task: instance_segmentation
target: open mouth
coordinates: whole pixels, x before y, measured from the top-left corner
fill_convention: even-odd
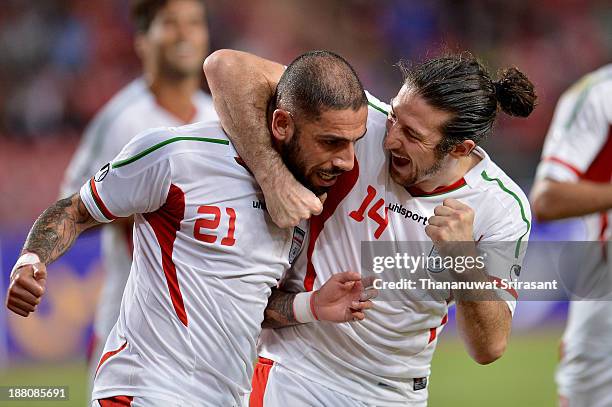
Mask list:
[[[411,160],[408,158],[397,155],[396,155],[392,153],[392,161],[394,166],[401,167],[405,166],[409,164],[410,164]]]
[[[322,186],[330,186],[334,184],[337,180],[339,174],[331,174],[324,172],[317,172],[317,176],[321,182]]]

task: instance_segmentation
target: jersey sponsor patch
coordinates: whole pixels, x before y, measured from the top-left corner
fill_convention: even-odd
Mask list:
[[[413,381],[413,391],[417,391],[425,389],[427,386],[427,377],[422,377],[424,378],[414,378]]]
[[[108,163],[105,165],[95,174],[94,179],[96,182],[100,182],[106,177],[110,170],[110,163]]]
[[[291,247],[289,253],[289,263],[292,264],[300,252],[304,241],[305,235],[305,231],[298,227],[294,227],[294,229]]]

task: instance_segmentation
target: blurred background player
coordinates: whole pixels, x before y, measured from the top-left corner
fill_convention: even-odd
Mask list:
[[[567,324],[561,344],[560,361],[556,376],[561,407],[606,407],[612,405],[612,304],[609,290],[611,276],[609,243],[612,202],[612,65],[606,65],[584,77],[563,94],[559,101],[546,138],[531,197],[534,214],[539,220],[544,221],[581,217],[584,223],[585,240],[602,244],[593,243],[591,263],[581,265],[580,269],[574,271],[580,280],[580,294],[570,304]]]
[[[209,39],[205,5],[202,0],[132,0],[131,13],[136,30],[135,49],[142,62],[143,76],[130,83],[116,94],[96,116],[86,130],[81,142],[66,172],[61,189],[62,196],[67,197],[78,191],[82,184],[121,151],[125,144],[133,137],[145,129],[164,126],[178,126],[192,122],[212,120],[216,117],[210,96],[200,90],[202,61],[209,52]],[[132,219],[126,218],[103,227],[101,235],[102,253],[105,277],[95,317],[90,359],[90,378],[100,358],[105,341],[119,314],[121,299],[132,261]]]

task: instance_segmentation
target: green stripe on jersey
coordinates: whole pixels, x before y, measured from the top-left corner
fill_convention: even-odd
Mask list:
[[[152,146],[141,152],[129,158],[113,163],[112,166],[114,168],[118,168],[132,163],[157,150],[165,146],[174,142],[181,141],[199,141],[217,144],[230,145],[228,140],[208,138],[196,137],[176,137],[164,141]]]
[[[368,99],[368,105],[382,113],[386,115],[390,114],[385,110],[385,109],[381,107],[376,105],[370,101]]]
[[[526,217],[524,207],[520,199],[517,194],[507,188],[499,178],[490,178],[484,169],[480,175],[487,181],[496,182],[501,189],[505,192],[509,194],[516,200],[519,205],[522,219],[525,223],[527,227],[526,232],[520,236],[515,249],[515,258],[518,259],[520,250],[520,245],[524,237],[529,231],[531,226],[529,221]]]

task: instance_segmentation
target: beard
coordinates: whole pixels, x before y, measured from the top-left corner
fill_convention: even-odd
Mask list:
[[[300,138],[301,134],[298,128],[296,127],[293,137],[288,141],[282,144],[279,151],[284,163],[291,172],[298,182],[318,196],[322,195],[323,193],[327,192],[328,188],[316,186],[310,180],[307,173],[307,164],[305,161],[300,142]],[[334,168],[329,172],[334,174]]]
[[[436,154],[435,161],[432,165],[427,168],[423,170],[417,170],[415,174],[407,176],[399,174],[393,170],[393,164],[390,160],[390,174],[393,180],[397,183],[406,188],[411,187],[421,182],[427,178],[436,174],[440,171],[443,165],[443,161],[444,155]]]

